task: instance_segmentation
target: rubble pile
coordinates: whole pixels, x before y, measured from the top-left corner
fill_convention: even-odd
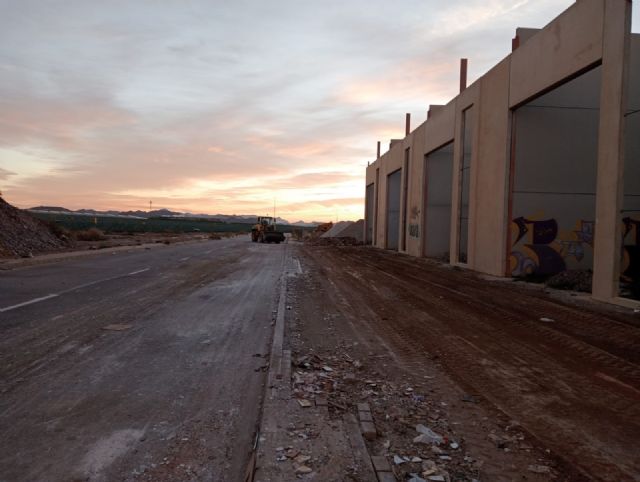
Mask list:
[[[50,225],[32,216],[26,211],[16,208],[0,198],[0,257],[30,257],[34,254],[40,252],[53,251],[64,247],[69,241],[62,235],[58,236]]]

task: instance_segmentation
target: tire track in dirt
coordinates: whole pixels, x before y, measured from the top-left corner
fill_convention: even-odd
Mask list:
[[[640,468],[631,455],[640,417],[638,409],[638,366],[622,357],[626,350],[636,345],[638,331],[632,324],[610,319],[600,314],[561,305],[554,300],[546,300],[510,289],[502,283],[498,285],[449,269],[425,268],[417,264],[396,261],[401,256],[384,253],[372,256],[363,249],[323,249],[321,261],[340,288],[360,297],[359,303],[377,314],[375,328],[395,344],[393,333],[400,334],[404,354],[423,358],[426,345],[432,355],[441,357],[447,369],[466,385],[477,391],[506,412],[518,418],[535,435],[587,473],[605,480],[633,480]],[[615,347],[622,341],[625,349],[614,348],[615,354],[576,338],[551,326],[537,323],[527,310],[544,310],[537,312],[556,319],[556,325],[563,319],[600,322],[597,332],[623,328],[630,332],[624,340],[613,333],[607,343]],[[375,284],[386,286],[385,290],[371,290]],[[513,303],[513,297],[523,298],[524,303]],[[331,264],[342,269],[330,269]]]

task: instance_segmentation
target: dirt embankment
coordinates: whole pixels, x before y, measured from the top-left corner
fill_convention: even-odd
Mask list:
[[[63,235],[59,236],[54,232],[53,228],[44,222],[32,216],[27,212],[13,206],[0,198],[0,257],[29,257],[33,254],[58,250],[68,245]]]

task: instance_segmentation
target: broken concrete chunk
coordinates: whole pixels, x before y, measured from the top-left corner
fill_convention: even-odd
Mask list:
[[[311,401],[310,401],[306,399],[297,399],[298,402],[301,407],[306,408],[311,407],[312,405]]]
[[[104,330],[115,331],[122,331],[130,329],[133,326],[130,324],[111,324],[103,327]]]
[[[314,470],[313,469],[305,465],[300,465],[296,467],[295,468],[295,473],[298,474],[308,474],[312,472]]]
[[[311,456],[301,454],[299,455],[298,455],[294,458],[295,462],[301,465],[303,465],[307,462],[311,460]]]
[[[551,468],[547,466],[541,465],[529,465],[528,468],[529,471],[534,473],[541,474],[547,474],[551,472]]]
[[[418,424],[416,427],[416,431],[421,434],[414,438],[413,442],[416,443],[430,444],[434,444],[438,445],[444,442],[442,437],[434,432],[430,429],[422,424]]]
[[[394,464],[399,465],[400,465],[407,462],[406,461],[405,459],[397,455],[394,455],[393,462],[394,460]]]
[[[411,479],[410,477],[409,482],[427,482],[426,480],[414,474],[411,474]]]

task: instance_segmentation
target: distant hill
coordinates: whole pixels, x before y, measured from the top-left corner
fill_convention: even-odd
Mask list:
[[[42,211],[52,211],[69,212],[73,212],[70,210],[62,207],[42,206],[38,206],[29,209],[27,210]]]
[[[77,214],[91,216],[107,216],[120,217],[143,218],[171,217],[176,218],[196,218],[228,223],[255,224],[258,215],[251,215],[197,214],[172,211],[167,209],[162,209],[147,211],[135,210],[137,211],[117,211],[113,210],[105,211],[101,211],[90,209],[81,209],[73,211],[62,207],[44,206],[38,206],[29,209],[29,211],[40,212]],[[315,222],[309,223],[299,221],[292,225],[303,227],[312,227],[320,224]],[[286,219],[280,218],[276,218],[277,223],[283,225],[291,225]]]

